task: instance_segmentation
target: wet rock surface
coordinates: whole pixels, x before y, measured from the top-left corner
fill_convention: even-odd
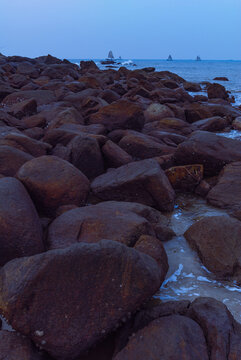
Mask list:
[[[81,62],[80,66],[48,55],[33,59],[17,56],[0,55],[0,264],[0,316],[5,316],[10,325],[3,319],[3,329],[0,333],[0,352],[4,359],[82,360],[145,359],[241,359],[240,328],[224,304],[241,320],[237,308],[241,304],[240,289],[240,177],[241,143],[237,134],[240,128],[241,109],[231,104],[232,100],[223,85],[207,83],[207,96],[201,95],[191,96],[187,91],[200,91],[200,84],[188,82],[169,71],[156,72],[154,67],[131,71],[125,68],[100,70],[93,61]],[[221,302],[208,298],[197,298],[201,295],[217,297]],[[37,349],[38,345],[47,351],[41,354]],[[183,237],[185,230],[190,246]],[[154,294],[156,299],[148,302]],[[236,140],[228,138],[235,135]]]

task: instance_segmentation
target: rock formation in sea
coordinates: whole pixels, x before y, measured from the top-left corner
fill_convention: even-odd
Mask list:
[[[224,303],[210,297],[195,296],[190,302],[190,292],[184,300],[158,300],[168,283],[166,279],[170,262],[166,244],[177,239],[170,216],[176,208],[176,198],[180,193],[188,195],[195,201],[197,194],[225,214],[212,216],[196,216],[185,231],[185,237],[209,275],[217,283],[231,284],[240,291],[241,275],[241,206],[240,180],[241,176],[241,141],[222,137],[215,132],[241,128],[241,110],[231,104],[230,95],[221,84],[207,84],[207,95],[190,96],[189,92],[200,92],[200,84],[186,81],[179,76],[168,71],[157,72],[150,67],[132,71],[124,67],[101,71],[93,61],[81,62],[80,66],[48,55],[33,59],[17,56],[0,56],[0,316],[0,358],[12,360],[170,360],[241,359],[241,327]]]
[[[167,61],[172,61],[173,59],[171,55],[169,55],[167,59]]]

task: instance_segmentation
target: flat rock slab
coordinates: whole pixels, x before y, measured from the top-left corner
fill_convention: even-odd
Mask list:
[[[226,216],[209,216],[211,217],[206,217],[195,223],[183,234],[193,249],[196,251],[204,265],[211,271],[221,278],[230,277],[236,278],[240,283],[241,279],[241,223],[239,220]]]
[[[91,187],[93,193],[99,198],[103,200],[131,201],[140,203],[158,208],[159,210],[168,211],[172,211],[174,204],[175,193],[169,181],[164,172],[159,166],[158,162],[152,159],[148,159],[131,163],[120,167],[98,177],[92,182]]]
[[[222,208],[227,209],[235,216],[241,219],[241,162],[235,162],[225,166],[219,177],[217,184],[212,188],[207,197],[208,202],[214,206]]]
[[[174,156],[176,164],[180,165],[195,164],[203,164],[204,168],[204,173],[207,175],[217,175],[224,166],[229,163],[235,161],[241,161],[241,141],[227,138],[209,132],[203,131],[197,131],[192,133],[188,140],[183,142],[178,146]]]
[[[13,328],[30,338],[56,359],[67,360],[74,359],[86,351],[103,338],[118,325],[121,319],[137,309],[141,304],[147,300],[159,289],[161,276],[159,268],[155,260],[150,257],[135,250],[113,241],[104,240],[96,244],[77,244],[61,250],[55,250],[42,254],[9,262],[0,271],[0,310]]]

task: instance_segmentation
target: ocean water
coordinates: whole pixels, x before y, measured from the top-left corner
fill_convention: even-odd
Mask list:
[[[129,69],[140,69],[146,67],[155,67],[156,71],[170,71],[179,75],[188,81],[199,82],[206,81],[219,83],[225,86],[227,90],[229,90],[235,98],[236,102],[234,105],[241,105],[241,61],[225,60],[215,61],[217,60],[203,60],[199,61],[191,60],[175,60],[171,61],[161,60],[140,60],[122,59],[116,61],[121,64],[117,64],[115,68],[117,71],[120,66],[124,66]],[[216,77],[222,77],[220,76],[229,78],[229,81],[220,81],[212,80]],[[94,59],[97,65],[101,69],[106,69],[99,59]],[[80,59],[71,59],[72,62],[79,64]]]

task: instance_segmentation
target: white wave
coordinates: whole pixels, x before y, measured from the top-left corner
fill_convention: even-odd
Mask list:
[[[124,66],[125,65],[129,66],[127,65],[132,65],[133,63],[133,61],[131,60],[127,60],[129,61],[125,61],[121,64]]]
[[[166,285],[167,283],[172,282],[176,282],[178,277],[179,276],[180,276],[183,269],[183,265],[181,264],[179,264],[179,266],[177,270],[167,279],[163,282],[162,287]]]

